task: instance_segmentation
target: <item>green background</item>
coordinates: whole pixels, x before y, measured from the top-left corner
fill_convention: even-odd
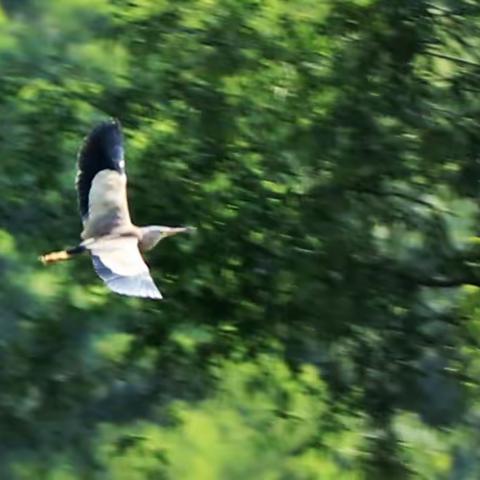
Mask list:
[[[480,257],[478,200],[480,172],[480,5],[468,0],[2,0],[0,6],[0,479],[5,480],[150,480],[479,479],[480,475]],[[116,116],[124,126],[132,219],[138,224],[195,225],[197,233],[168,239],[146,257],[165,299],[161,302],[126,298],[110,293],[96,276],[87,257],[45,268],[36,259],[41,253],[77,244],[81,227],[74,188],[76,152],[82,140],[96,122]]]

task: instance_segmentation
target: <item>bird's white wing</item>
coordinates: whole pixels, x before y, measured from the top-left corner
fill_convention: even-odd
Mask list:
[[[84,230],[81,237],[85,238],[98,237],[110,234],[116,230],[131,227],[131,222],[128,207],[126,185],[126,175],[113,170],[106,169],[97,173],[92,182],[89,193],[88,216],[85,221]]]
[[[111,290],[117,293],[130,296],[159,299],[163,298],[150,275],[149,270],[140,253],[138,247],[138,242],[136,238],[132,237],[103,238],[91,244],[87,247],[90,251],[94,267],[97,273]]]
[[[118,121],[108,121],[100,124],[87,136],[79,152],[77,178],[76,183],[78,194],[80,210],[84,227],[83,238],[99,237],[128,229],[131,225],[127,201],[125,162],[121,127]]]

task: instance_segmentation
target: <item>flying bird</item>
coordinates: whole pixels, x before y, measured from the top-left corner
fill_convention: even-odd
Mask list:
[[[191,230],[191,227],[181,227],[155,226],[138,227],[133,224],[130,218],[127,197],[127,181],[124,156],[123,137],[119,122],[115,120],[100,123],[85,139],[78,156],[78,170],[76,180],[79,208],[83,224],[82,241],[76,247],[46,254],[40,257],[41,261],[46,264],[68,259],[83,252],[89,252],[96,272],[111,290],[122,295],[158,299],[163,298],[151,276],[142,254],[156,246],[159,241],[166,237]]]

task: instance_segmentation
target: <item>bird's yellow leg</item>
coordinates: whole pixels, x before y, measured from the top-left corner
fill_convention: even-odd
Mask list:
[[[75,247],[60,251],[53,252],[40,256],[39,259],[44,265],[55,262],[67,260],[76,255],[86,251],[86,248],[83,241],[81,244]]]
[[[39,257],[40,261],[45,265],[51,263],[67,260],[73,256],[66,251],[67,250],[63,250],[61,251],[53,252],[43,255]]]

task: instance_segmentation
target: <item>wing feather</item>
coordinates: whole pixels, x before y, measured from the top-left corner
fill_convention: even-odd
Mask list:
[[[161,300],[162,296],[152,279],[148,268],[139,252],[137,239],[134,237],[119,237],[117,238],[103,239],[95,243],[88,247],[91,253],[93,265],[95,270],[99,276],[111,290],[117,293],[130,296],[152,298]]]
[[[103,170],[113,170],[120,174],[125,174],[125,167],[123,143],[123,138],[120,125],[118,121],[108,121],[100,124],[87,136],[80,150],[78,157],[78,170],[76,184],[78,193],[79,207],[83,221],[89,216],[89,196],[93,181],[97,174]]]
[[[124,231],[132,227],[128,206],[126,184],[126,176],[113,170],[102,170],[94,177],[89,194],[89,214],[84,223],[84,230],[82,233],[82,238],[86,238],[99,237],[109,235],[115,232]]]

